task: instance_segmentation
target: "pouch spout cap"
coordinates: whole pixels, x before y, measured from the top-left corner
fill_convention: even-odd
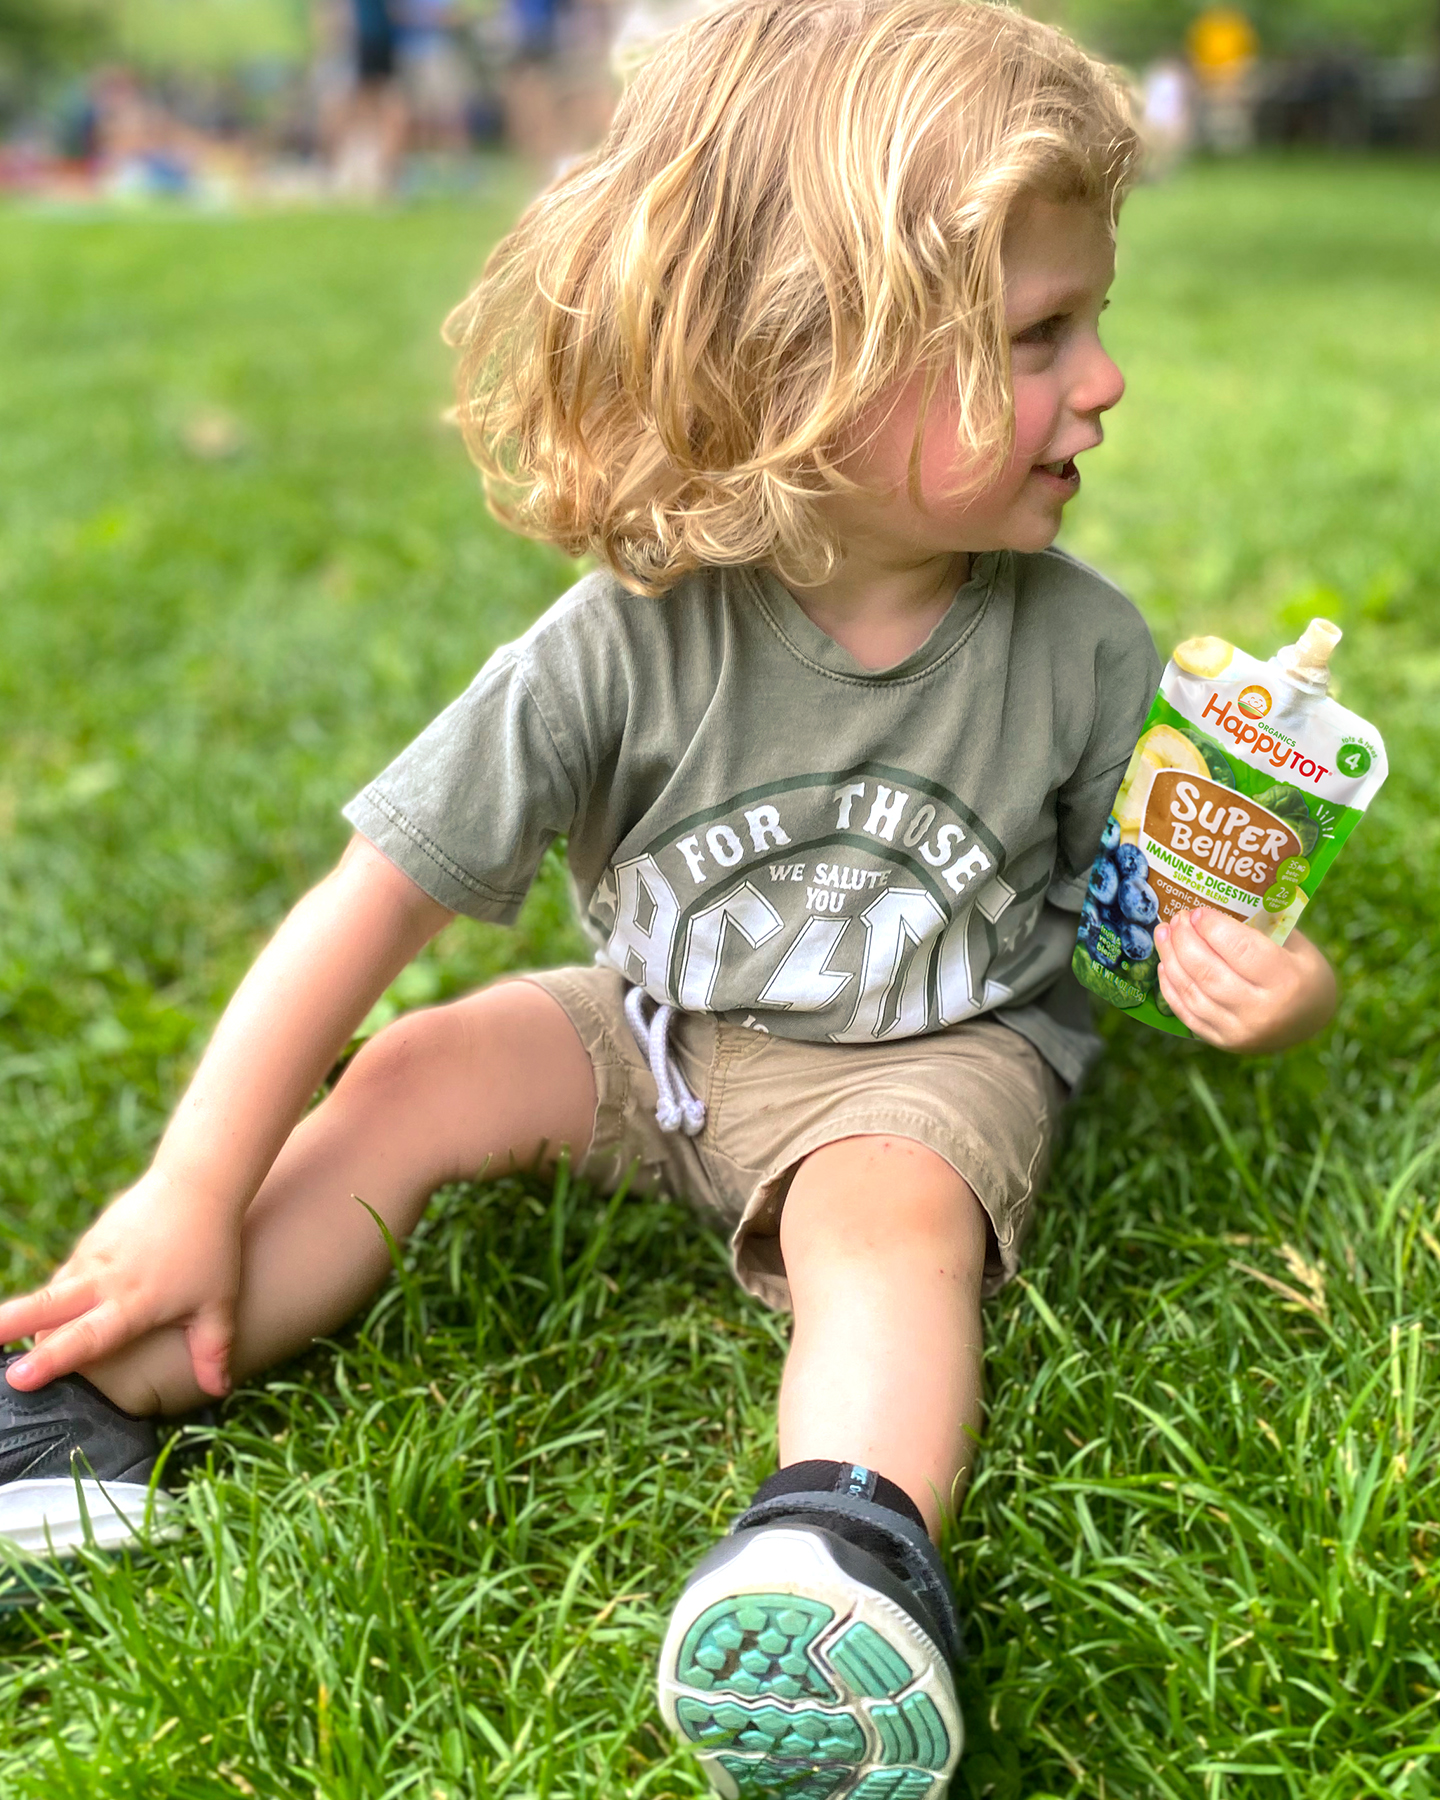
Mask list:
[[[1274,659],[1286,677],[1296,685],[1309,691],[1323,694],[1328,689],[1328,666],[1331,655],[1343,634],[1338,626],[1322,617],[1311,620],[1299,641],[1280,650]]]

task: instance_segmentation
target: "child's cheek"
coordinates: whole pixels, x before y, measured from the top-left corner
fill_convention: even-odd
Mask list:
[[[1021,376],[1015,382],[1015,419],[1016,429],[1014,462],[1029,467],[1041,459],[1043,453],[1051,446],[1059,421],[1059,407],[1051,383]]]
[[[939,418],[928,422],[920,460],[920,485],[924,503],[928,506],[942,506],[954,493],[970,491],[974,478],[974,459],[957,446],[958,421],[947,409]],[[903,452],[895,457],[895,484],[898,490],[908,475],[908,441]]]

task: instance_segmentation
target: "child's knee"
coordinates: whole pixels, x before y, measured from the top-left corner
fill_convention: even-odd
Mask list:
[[[471,1067],[488,1052],[493,1053],[522,1033],[528,1014],[536,1005],[553,1006],[547,997],[525,983],[509,981],[441,1005],[407,1011],[372,1037],[359,1050],[346,1073],[346,1082],[354,1091],[363,1086],[379,1086],[388,1089],[418,1080],[427,1082],[440,1072]]]
[[[942,1156],[914,1140],[884,1135],[842,1139],[811,1154],[795,1174],[781,1218],[782,1249],[788,1268],[793,1258],[908,1258],[916,1255],[941,1256],[959,1273],[982,1277],[990,1230],[986,1213],[968,1182]]]
[[[363,1043],[345,1072],[340,1088],[353,1098],[358,1098],[362,1091],[390,1090],[428,1079],[438,1067],[452,1062],[458,1045],[457,1024],[443,1005],[406,1013]]]

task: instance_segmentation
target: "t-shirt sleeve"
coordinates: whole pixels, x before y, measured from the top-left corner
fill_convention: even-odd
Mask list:
[[[1057,795],[1058,863],[1049,899],[1065,908],[1079,910],[1089,870],[1098,851],[1101,833],[1160,680],[1160,664],[1149,631],[1139,613],[1127,603],[1119,629],[1106,633],[1097,646],[1094,683],[1095,705],[1091,733],[1077,767]]]
[[[342,810],[349,823],[428,894],[453,911],[490,922],[513,923],[550,841],[569,831],[579,806],[577,787],[517,656],[508,648],[495,653],[470,687]]]

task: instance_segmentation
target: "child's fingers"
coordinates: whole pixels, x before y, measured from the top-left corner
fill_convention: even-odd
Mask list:
[[[1161,956],[1159,979],[1162,994],[1177,1016],[1197,1036],[1219,1048],[1236,1048],[1246,1037],[1246,1021],[1252,1013],[1258,990],[1219,956],[1196,927],[1193,915],[1181,915],[1156,934]]]
[[[1174,956],[1161,960],[1158,972],[1160,989],[1173,1012],[1192,1032],[1210,1042],[1222,1044],[1228,1016],[1226,1009],[1216,1004],[1182,967]]]
[[[1253,986],[1212,943],[1196,921],[1195,915],[1187,913],[1178,916],[1156,934],[1163,968],[1169,962],[1211,1001],[1226,1008],[1237,1008],[1253,997]]]
[[[43,1289],[0,1304],[0,1343],[8,1343],[41,1331],[50,1331],[67,1323],[95,1304],[94,1284],[88,1279],[76,1277],[56,1280]],[[21,1388],[33,1385],[22,1381]]]
[[[21,1392],[37,1389],[62,1375],[72,1373],[117,1349],[137,1334],[134,1327],[126,1322],[119,1307],[111,1302],[102,1302],[81,1315],[54,1329],[19,1361],[6,1370],[6,1379]]]
[[[1213,908],[1200,908],[1188,915],[1195,933],[1206,946],[1221,957],[1238,975],[1257,986],[1264,986],[1266,974],[1272,974],[1276,958],[1283,956],[1283,951],[1261,932]]]
[[[186,1329],[187,1346],[196,1380],[202,1391],[217,1398],[224,1398],[231,1390],[229,1362],[234,1330],[233,1309],[217,1305],[202,1312]]]

